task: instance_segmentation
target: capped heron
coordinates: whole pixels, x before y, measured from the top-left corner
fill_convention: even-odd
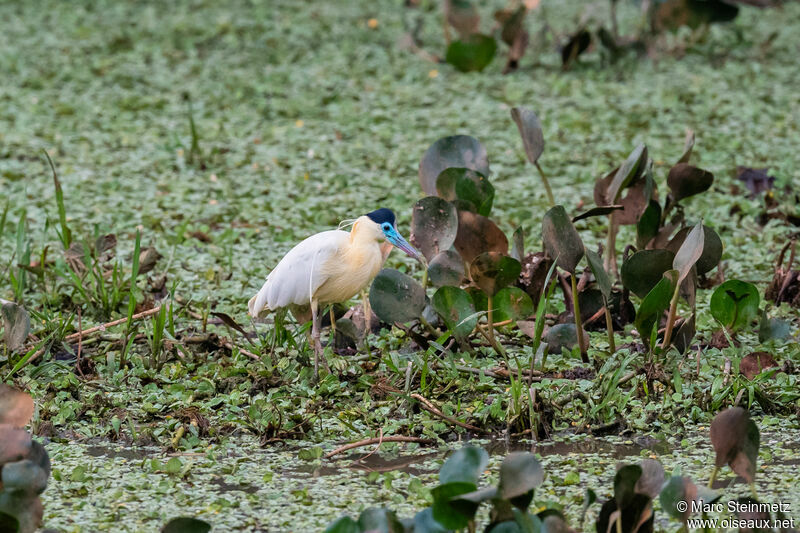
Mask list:
[[[355,219],[350,232],[338,229],[321,232],[307,238],[290,250],[270,273],[262,287],[248,302],[249,314],[255,318],[265,311],[274,311],[288,308],[296,318],[307,317],[310,308],[312,323],[312,338],[315,354],[315,376],[317,375],[322,347],[320,340],[321,310],[327,305],[346,301],[368,287],[381,268],[393,246],[397,247],[413,258],[421,261],[421,255],[397,232],[395,216],[391,209],[381,208]]]

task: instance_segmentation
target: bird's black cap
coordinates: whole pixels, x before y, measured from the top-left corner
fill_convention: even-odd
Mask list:
[[[395,224],[395,215],[390,209],[386,208],[381,208],[364,215],[366,216],[379,225],[385,222],[389,222],[394,228]]]

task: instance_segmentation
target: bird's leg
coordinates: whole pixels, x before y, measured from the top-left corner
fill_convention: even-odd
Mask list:
[[[330,322],[331,326],[331,337],[333,338],[335,337],[336,329],[336,321],[335,317],[334,308],[332,304],[329,309]]]
[[[363,348],[368,355],[370,352],[369,340],[369,335],[371,331],[371,314],[372,314],[369,302],[367,290],[362,290],[361,292],[363,309],[364,312],[365,328],[363,339]]]
[[[316,380],[319,376],[319,362],[321,358],[326,370],[330,373],[332,373],[324,356],[323,350],[320,339],[321,319],[318,302],[312,302],[311,306],[312,316],[312,342],[314,347],[315,355],[314,375]]]
[[[371,310],[368,297],[368,294],[366,290],[361,290],[363,309],[365,317],[365,336],[369,333],[371,329]]]

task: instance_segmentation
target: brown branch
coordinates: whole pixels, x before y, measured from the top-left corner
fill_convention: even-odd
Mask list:
[[[126,317],[97,326],[69,335],[64,338],[64,342],[71,342],[82,339],[82,337],[99,331],[103,331],[108,328],[125,323],[128,319]],[[158,306],[143,312],[131,316],[131,320],[138,320],[150,316],[159,312],[162,306]]]
[[[429,401],[418,393],[414,393],[410,396],[417,400],[422,404],[423,408],[438,417],[460,427],[473,431],[481,433],[489,433],[485,430],[473,425],[461,422],[444,414]]]
[[[360,441],[348,444],[340,447],[330,452],[324,456],[325,459],[329,459],[346,451],[360,447],[381,443],[379,442],[407,442],[425,444],[432,444],[433,440],[424,438],[407,436],[385,436],[387,437],[365,439]]]
[[[238,346],[236,346],[241,353],[249,357],[254,360],[260,360],[261,358],[257,355],[242,348]],[[232,351],[233,351],[234,346],[232,342],[222,338],[221,343],[222,345]]]

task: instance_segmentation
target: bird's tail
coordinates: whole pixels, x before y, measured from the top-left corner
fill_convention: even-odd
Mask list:
[[[253,318],[257,318],[260,314],[267,306],[268,283],[265,283],[256,295],[251,298],[248,303],[248,312]]]

